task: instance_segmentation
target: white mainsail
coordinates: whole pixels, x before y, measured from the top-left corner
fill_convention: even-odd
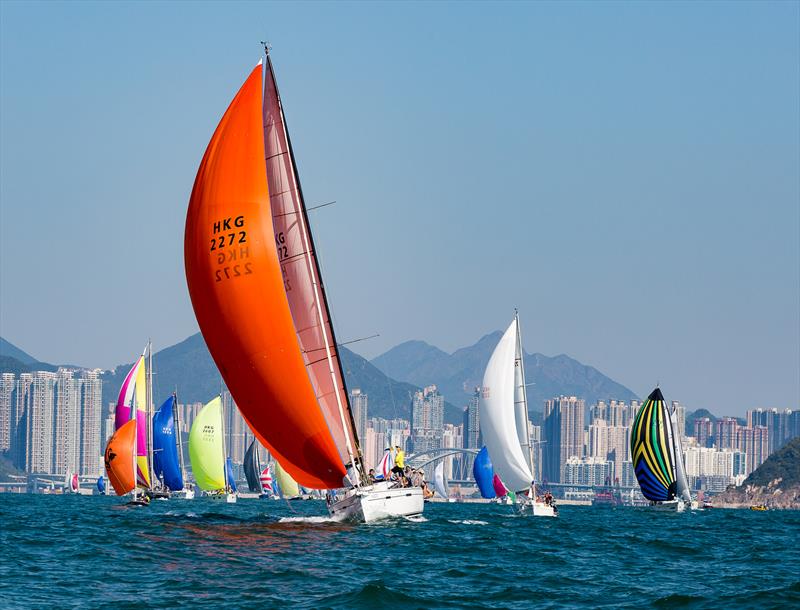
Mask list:
[[[527,459],[523,452],[517,427],[515,403],[515,363],[517,352],[517,322],[516,317],[504,334],[490,358],[483,380],[482,395],[479,406],[480,423],[484,441],[490,455],[495,472],[511,491],[521,491],[531,488],[532,476]]]

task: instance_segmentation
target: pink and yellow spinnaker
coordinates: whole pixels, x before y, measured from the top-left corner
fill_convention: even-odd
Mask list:
[[[147,456],[146,366],[144,353],[130,370],[121,387],[115,413],[115,429],[117,430],[132,419],[132,408],[136,409],[135,415],[137,432],[136,439],[137,485],[150,488],[149,472]]]

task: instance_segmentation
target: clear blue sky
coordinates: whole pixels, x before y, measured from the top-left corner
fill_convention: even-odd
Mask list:
[[[150,335],[160,349],[197,331],[183,275],[182,238],[188,197],[204,147],[234,93],[259,57],[259,39],[269,38],[308,203],[339,202],[311,214],[341,340],[379,333],[380,338],[354,346],[371,357],[407,339],[423,339],[450,352],[508,324],[514,307],[520,307],[527,351],[569,354],[645,395],[659,380],[668,398],[718,413],[742,414],[754,406],[798,408],[800,400],[800,14],[798,2],[670,3],[220,3],[0,3],[0,129],[0,334],[40,359],[107,367],[132,360]]]

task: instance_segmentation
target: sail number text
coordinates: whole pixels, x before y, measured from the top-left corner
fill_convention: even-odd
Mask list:
[[[212,237],[210,241],[210,251],[215,252],[217,268],[214,272],[215,282],[232,279],[253,273],[252,262],[245,260],[249,258],[249,246],[240,244],[247,244],[247,236],[244,216],[240,215],[215,221],[212,226]]]

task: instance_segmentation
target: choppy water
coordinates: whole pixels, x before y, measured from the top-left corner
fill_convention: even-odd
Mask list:
[[[126,508],[120,498],[0,494],[0,607],[94,607],[139,608],[151,606],[359,608],[390,607],[414,608],[597,607],[777,608],[800,605],[800,512],[764,512],[718,510],[683,514],[654,513],[645,509],[562,507],[560,519],[517,517],[511,507],[467,504],[427,504],[424,522],[393,521],[370,526],[325,523],[323,503],[243,500],[234,505],[208,500],[155,502],[146,508]]]

